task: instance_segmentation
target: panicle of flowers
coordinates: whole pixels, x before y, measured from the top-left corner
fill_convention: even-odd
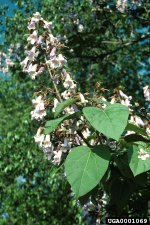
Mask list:
[[[124,13],[127,7],[127,0],[118,0],[116,6],[116,7],[118,10],[119,11],[122,13]]]
[[[52,27],[52,22],[46,22],[37,11],[31,19],[29,25],[28,23],[29,36],[27,39],[28,43],[33,46],[30,51],[27,51],[27,57],[19,64],[23,67],[23,71],[29,74],[29,75],[33,80],[40,74],[44,71],[46,66],[51,72],[54,72],[51,78],[55,80],[55,84],[58,85],[60,82],[60,78],[63,82],[63,86],[67,89],[61,94],[63,100],[62,101],[72,97],[76,94],[75,90],[77,86],[75,81],[72,80],[69,72],[68,74],[64,68],[64,65],[67,61],[63,55],[59,53],[57,55],[57,50],[65,46],[59,42],[59,38],[55,37],[50,33]],[[63,130],[59,129],[55,129],[54,132],[60,132],[59,136],[60,140],[55,143],[55,147],[51,142],[46,142],[50,144],[45,145],[44,138],[48,141],[48,137],[41,133],[41,129],[39,128],[35,137],[35,141],[43,150],[43,152],[48,154],[48,159],[52,159],[54,164],[59,164],[61,160],[62,152],[67,153],[66,152],[71,150],[71,146],[73,142],[71,135],[75,135],[76,133],[77,126],[83,122],[80,119],[78,122],[74,119],[73,124],[69,125],[68,123],[66,126],[66,120],[60,125],[63,126]],[[46,121],[44,117],[47,115],[46,110],[47,106],[49,106],[47,95],[43,94],[41,90],[41,94],[37,98],[32,100],[32,104],[34,105],[35,109],[31,113],[31,120],[35,119],[42,122]],[[72,104],[64,109],[63,114],[68,113],[72,114],[79,111],[76,104]],[[35,63],[35,61],[39,54],[45,52],[46,62],[39,65]],[[79,93],[79,99],[78,104],[82,104],[86,105],[87,101],[81,93]],[[56,99],[55,97],[54,99],[52,111],[55,112],[57,106],[60,101],[60,97],[58,100],[58,94]],[[36,30],[40,26],[42,26],[49,31],[44,31],[44,34],[40,35],[38,29]],[[76,142],[81,144],[80,137],[78,137]],[[55,73],[60,69],[61,76]],[[32,35],[30,32],[33,30]],[[62,132],[65,130],[65,133]]]
[[[9,71],[9,66],[12,66],[10,67],[14,66],[14,62],[10,59],[10,55],[7,56],[4,52],[0,52],[0,72],[1,72],[5,75],[7,75]]]

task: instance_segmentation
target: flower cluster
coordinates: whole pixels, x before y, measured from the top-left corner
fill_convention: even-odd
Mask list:
[[[32,103],[35,107],[35,110],[33,111],[31,111],[31,120],[35,119],[39,121],[44,119],[44,116],[46,116],[46,113],[44,105],[44,99],[43,101],[40,95],[37,99],[34,99],[33,98]]]
[[[67,73],[63,66],[67,61],[62,54],[56,54],[57,49],[64,46],[50,33],[52,26],[52,22],[48,22],[43,19],[38,12],[36,12],[28,25],[28,30],[34,30],[32,34],[31,33],[27,39],[29,45],[33,45],[32,49],[28,53],[27,57],[20,63],[23,67],[23,71],[29,74],[32,80],[34,79],[45,70],[46,65],[49,71],[54,70],[54,74],[51,77],[56,85],[59,85],[60,79],[63,81],[63,85],[66,89],[61,95],[57,95],[57,98],[54,98],[53,107],[52,112],[54,112],[60,100],[63,101],[72,97],[76,94],[75,90],[77,87],[76,82],[70,77],[70,73]],[[43,149],[43,152],[48,154],[48,159],[52,158],[54,164],[59,164],[61,160],[62,152],[70,151],[72,142],[71,135],[75,135],[76,131],[78,127],[83,121],[83,117],[80,118],[82,119],[78,121],[74,120],[72,124],[66,126],[66,120],[62,123],[59,129],[54,130],[54,133],[59,133],[59,137],[61,137],[58,142],[52,143],[48,142],[47,148],[45,145],[45,141],[47,141],[49,137],[41,133],[41,128],[39,128],[35,137],[35,142],[38,143],[39,147]],[[39,121],[45,121],[46,109],[49,105],[47,95],[41,93],[37,98],[32,100],[32,104],[34,105],[35,109],[31,113],[31,120],[35,119]],[[40,65],[34,63],[36,59],[40,53],[40,51],[45,51],[45,62],[41,68]],[[72,104],[71,106],[66,107],[63,113],[68,113],[72,114],[79,111],[76,104]],[[77,93],[77,95],[79,98],[78,104],[86,105],[87,101],[81,93]],[[40,26],[43,26],[46,30],[45,35],[38,35],[38,30],[35,29]],[[82,143],[81,136],[80,138],[77,134],[75,138],[77,145]],[[56,71],[60,70],[60,76],[56,75]],[[83,136],[85,136],[86,131],[83,129]],[[68,136],[70,138],[68,141]]]
[[[3,52],[0,52],[0,68],[1,66],[0,72],[1,72],[5,75],[7,75],[9,70],[9,66],[14,66],[14,64],[12,60],[11,61],[10,56],[6,57],[8,56]],[[5,67],[3,66],[5,63]]]
[[[124,13],[127,9],[128,4],[127,6],[128,1],[126,0],[117,0],[117,2],[116,6],[117,10],[121,12],[122,13]],[[140,1],[136,1],[132,0],[128,3],[130,3],[130,8],[133,8],[133,6],[137,6],[135,7],[141,6],[141,5]]]
[[[116,7],[119,11],[123,13],[127,7],[127,0],[121,0],[123,1],[119,0],[118,0],[116,6]]]

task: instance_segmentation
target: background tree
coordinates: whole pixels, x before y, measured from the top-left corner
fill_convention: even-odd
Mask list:
[[[58,34],[61,40],[65,42],[69,48],[64,48],[63,54],[68,58],[68,66],[79,85],[83,92],[92,92],[96,82],[98,80],[102,82],[101,87],[106,87],[111,91],[104,94],[102,90],[99,94],[109,96],[113,94],[113,91],[116,86],[122,85],[127,94],[130,95],[134,94],[135,101],[140,103],[141,107],[143,105],[142,92],[142,87],[148,83],[149,79],[149,46],[148,44],[150,35],[149,30],[149,1],[130,1],[121,11],[121,6],[117,5],[117,1],[91,1],[87,0],[79,1],[78,0],[72,1],[42,1],[38,0],[34,2],[11,0],[18,5],[19,10],[15,12],[15,16],[11,18],[6,17],[6,28],[5,33],[7,37],[6,40],[6,44],[10,44],[13,38],[15,43],[22,41],[23,44],[25,39],[24,35],[28,30],[22,29],[28,21],[24,18],[28,18],[33,12],[40,11],[44,19],[47,18],[47,21],[52,21],[55,27],[52,31],[54,35]],[[139,71],[144,68],[145,72],[142,76],[139,72]],[[138,30],[145,28],[144,34]]]
[[[31,120],[30,113],[33,109],[31,102],[33,92],[37,87],[34,85],[39,85],[39,81],[33,83],[33,81],[28,77],[26,77],[26,82],[24,82],[24,73],[22,79],[21,72],[22,71],[16,70],[17,62],[8,77],[7,75],[0,76],[0,105],[1,109],[0,116],[0,191],[0,224],[35,224],[39,225],[54,224],[85,224],[83,221],[81,216],[82,208],[78,208],[73,196],[70,195],[69,189],[66,189],[67,182],[62,176],[64,172],[62,168],[58,174],[52,175],[52,164],[34,142],[34,136],[38,127],[37,123]],[[18,47],[16,48],[12,46],[10,47],[15,48],[15,54],[20,51]],[[14,60],[15,62],[15,56],[13,56]]]

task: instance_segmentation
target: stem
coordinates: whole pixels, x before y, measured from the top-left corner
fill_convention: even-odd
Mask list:
[[[58,90],[53,77],[50,69],[48,64],[46,64],[49,72],[50,77],[53,83],[54,87],[56,91],[57,96],[59,99],[61,103],[63,102],[61,98],[60,94]],[[45,62],[46,60],[46,55],[45,57]]]
[[[82,138],[87,145],[87,146],[91,148],[92,147],[87,140],[86,140],[81,132],[82,131],[77,130],[78,135]]]
[[[100,143],[101,144],[102,144],[98,131],[96,129],[96,134]]]

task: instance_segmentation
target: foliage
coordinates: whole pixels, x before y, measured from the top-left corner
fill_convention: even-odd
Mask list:
[[[73,197],[70,196],[70,191],[66,192],[66,180],[62,179],[63,169],[57,174],[52,175],[53,168],[52,164],[34,142],[33,136],[35,135],[38,125],[30,119],[30,112],[32,109],[31,103],[32,95],[40,81],[33,83],[30,78],[26,77],[26,82],[24,82],[24,78],[21,78],[20,74],[21,72],[13,68],[14,73],[12,72],[9,77],[0,76],[0,106],[1,110],[0,115],[1,118],[0,123],[0,135],[1,139],[0,152],[0,191],[1,203],[0,214],[6,213],[6,218],[7,220],[0,218],[0,224],[60,224],[85,224],[82,219],[81,216],[82,209],[77,207]],[[18,66],[16,61],[16,67]]]
[[[20,42],[25,43],[25,37],[24,35],[28,33],[24,28],[27,22],[26,18],[30,17],[32,13],[37,11],[41,12],[42,17],[47,19],[47,21],[52,21],[55,27],[53,30],[53,35],[60,34],[60,40],[65,42],[69,48],[64,48],[63,53],[69,60],[68,65],[74,77],[78,83],[79,89],[80,92],[82,86],[82,91],[91,93],[96,82],[99,79],[102,83],[101,88],[107,86],[111,93],[118,84],[123,86],[125,91],[128,95],[132,95],[133,91],[135,102],[139,102],[140,105],[143,105],[142,92],[142,86],[144,86],[149,78],[149,62],[148,64],[149,51],[148,44],[150,35],[148,30],[149,22],[149,1],[141,1],[141,6],[135,7],[131,2],[123,13],[116,8],[116,1],[91,1],[87,0],[79,1],[66,1],[46,0],[42,1],[38,0],[34,2],[25,0],[26,1],[11,0],[18,6],[19,10],[15,12],[14,17],[10,18],[6,16],[6,28],[5,33],[6,41],[6,45],[9,46],[13,39],[15,43]],[[142,76],[137,72],[144,68],[146,73]],[[147,32],[143,34],[138,31],[143,28],[146,28]],[[83,25],[84,29],[80,33],[79,29],[79,25]],[[103,91],[99,90],[101,93],[103,96]]]

